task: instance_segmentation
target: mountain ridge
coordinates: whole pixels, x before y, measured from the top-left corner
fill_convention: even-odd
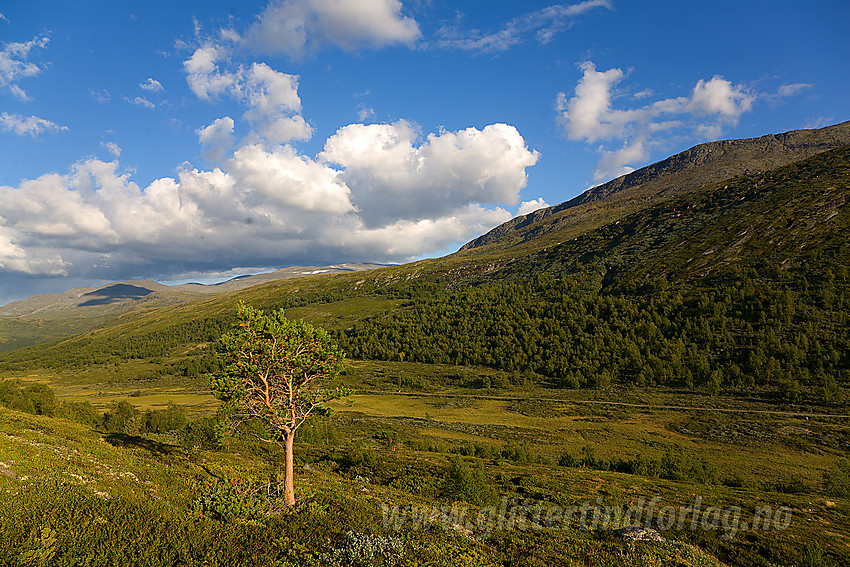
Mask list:
[[[818,129],[804,129],[746,139],[713,141],[697,145],[689,149],[588,190],[568,201],[512,219],[464,245],[459,251],[461,254],[490,245],[510,247],[561,229],[569,229],[583,222],[591,227],[598,216],[598,209],[603,203],[610,215],[613,203],[625,213],[701,187],[740,176],[774,169],[850,143],[850,121]],[[701,175],[692,175],[698,169],[702,171]]]
[[[110,282],[99,286],[73,288],[61,293],[49,294],[38,294],[22,300],[14,301],[0,307],[0,317],[39,317],[43,318],[64,317],[69,310],[76,310],[81,307],[110,306],[114,308],[156,300],[162,300],[166,303],[191,299],[198,296],[228,293],[271,281],[328,273],[345,273],[386,267],[382,264],[358,263],[341,263],[325,266],[295,266],[279,269],[272,272],[239,276],[214,284],[188,283],[173,285],[162,284],[151,280],[126,280]],[[100,311],[91,310],[87,313],[83,311],[76,314],[91,316],[102,315]],[[136,288],[138,296],[133,296],[130,288]],[[121,294],[122,289],[127,295]]]

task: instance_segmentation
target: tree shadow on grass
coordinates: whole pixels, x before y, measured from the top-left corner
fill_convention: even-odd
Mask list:
[[[119,433],[110,433],[102,438],[112,445],[118,447],[136,447],[146,449],[154,454],[163,455],[171,455],[181,450],[180,446],[168,444],[138,436]]]

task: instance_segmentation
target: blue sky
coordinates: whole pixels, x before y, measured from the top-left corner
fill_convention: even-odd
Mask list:
[[[414,0],[281,0],[270,2],[38,2],[6,0],[0,12],[0,304],[37,293],[127,279],[212,280],[290,265],[360,261],[397,262],[444,253],[518,214],[562,202],[592,186],[702,142],[831,125],[849,119],[850,4],[845,1],[791,2],[636,2],[596,0],[575,3]]]

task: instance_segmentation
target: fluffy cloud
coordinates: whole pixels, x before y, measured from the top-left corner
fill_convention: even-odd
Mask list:
[[[195,95],[204,100],[209,100],[221,94],[234,88],[237,82],[234,73],[222,73],[218,66],[220,62],[227,59],[227,54],[225,48],[210,44],[206,44],[196,50],[190,58],[184,62],[184,69],[187,75],[188,85]]]
[[[234,139],[233,135],[235,123],[231,117],[227,116],[216,120],[206,127],[196,130],[198,137],[203,149],[202,154],[205,159],[212,162],[218,162],[223,158],[225,153],[233,145]]]
[[[559,93],[556,104],[559,122],[569,140],[582,140],[589,144],[596,144],[601,157],[594,175],[597,182],[633,171],[632,165],[645,161],[654,148],[662,146],[668,137],[675,136],[685,139],[706,139],[720,136],[724,128],[736,124],[741,115],[751,110],[758,96],[742,85],[733,83],[720,76],[698,81],[688,96],[664,99],[632,109],[615,109],[612,104],[618,93],[616,88],[626,75],[621,69],[615,68],[598,72],[592,62],[584,62],[580,67],[583,74],[570,98],[563,92]],[[642,91],[635,98],[647,98],[647,91]],[[612,142],[621,147],[609,147]]]
[[[402,120],[393,124],[351,125],[342,128],[327,140],[320,158],[345,168],[340,177],[352,188],[355,203],[360,209],[363,220],[370,226],[384,224],[390,219],[418,220],[447,214],[456,207],[470,203],[516,203],[527,182],[525,169],[537,163],[538,153],[529,150],[515,127],[496,123],[481,130],[474,128],[430,135],[418,146],[419,130],[412,124]]]
[[[552,206],[546,202],[542,197],[537,198],[537,199],[529,201],[523,201],[520,205],[517,212],[517,216],[522,216],[533,212],[540,209]]]
[[[249,70],[244,71],[243,96],[250,109],[244,115],[255,127],[261,136],[274,143],[284,143],[289,141],[310,139],[313,131],[300,114],[301,102],[297,93],[298,85],[298,76],[277,72],[264,63],[254,63]]]
[[[263,205],[306,213],[322,213],[338,215],[355,210],[349,199],[349,188],[337,178],[337,172],[331,168],[298,154],[291,146],[278,146],[269,151],[257,144],[243,147],[236,151],[230,163],[232,174],[239,187],[254,199],[266,199]]]
[[[538,160],[514,127],[501,124],[421,136],[414,124],[402,121],[392,124],[346,126],[326,141],[324,152],[312,159],[289,146],[264,142],[243,143],[211,171],[185,164],[175,177],[160,178],[141,189],[116,161],[86,160],[75,165],[67,174],[47,174],[14,187],[0,187],[0,268],[11,274],[49,274],[80,278],[166,277],[178,273],[307,262],[337,262],[345,260],[401,261],[436,250],[483,232],[512,217],[499,203],[515,204],[526,181],[525,169]],[[200,141],[207,146],[226,140],[232,133],[234,121],[226,116],[197,131]]]
[[[402,3],[398,0],[285,0],[271,2],[259,16],[257,21],[245,35],[243,41],[258,52],[273,54],[283,53],[292,58],[300,58],[324,45],[333,45],[348,51],[364,47],[378,47],[399,43],[411,46],[420,36],[420,30],[415,20],[402,14]]]
[[[26,59],[34,48],[44,48],[48,43],[50,39],[46,36],[32,38],[29,42],[14,42],[6,44],[0,53],[0,88],[7,88],[17,98],[25,101],[29,99],[24,90],[17,84],[19,79],[34,76],[40,73],[44,69]]]
[[[51,121],[34,116],[25,117],[20,115],[5,113],[5,112],[0,115],[0,127],[5,131],[11,131],[20,136],[30,136],[35,137],[45,132],[56,132],[69,130],[68,128],[57,124]]]
[[[231,65],[227,50],[220,46],[206,45],[199,48],[184,63],[189,88],[200,98],[210,100],[225,93],[248,106],[244,116],[253,126],[255,133],[272,143],[284,143],[292,141],[310,139],[314,130],[300,114],[301,101],[298,95],[298,76],[282,73],[273,69],[264,63],[256,62],[249,67],[239,66],[234,69],[227,69]]]
[[[483,34],[477,30],[464,30],[459,25],[443,26],[437,33],[436,45],[442,48],[489,52],[505,51],[525,40],[527,36],[533,36],[542,43],[547,43],[558,33],[571,26],[577,17],[596,8],[612,9],[611,0],[587,0],[578,4],[568,5],[553,5],[523,15],[510,21],[500,31],[489,34]]]

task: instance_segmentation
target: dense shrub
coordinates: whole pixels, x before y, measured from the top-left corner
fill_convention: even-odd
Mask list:
[[[605,470],[643,476],[662,478],[669,480],[694,482],[701,484],[716,484],[718,480],[716,467],[710,462],[698,456],[679,450],[668,448],[660,459],[653,459],[640,454],[635,457],[627,459],[616,457],[609,460],[597,457],[592,446],[587,445],[582,448],[579,458],[566,451],[560,455],[558,465],[566,467],[581,467],[598,470]]]
[[[157,433],[175,432],[180,430],[186,426],[187,420],[185,410],[181,407],[170,402],[165,410],[146,410],[144,417],[144,432]]]
[[[453,501],[464,501],[474,505],[481,505],[493,498],[493,491],[487,479],[482,470],[469,468],[459,455],[454,455],[444,475],[441,493],[443,498]]]
[[[206,416],[195,420],[187,422],[183,428],[179,433],[180,442],[183,447],[191,449],[213,450],[219,448],[219,438],[216,431],[217,420],[211,416]]]
[[[72,402],[63,402],[60,406],[56,415],[65,419],[79,423],[93,428],[99,426],[102,420],[101,416],[96,407],[87,401],[76,401]]]
[[[591,386],[605,388],[614,383],[638,386],[659,385],[699,388],[716,396],[724,389],[770,388],[788,402],[800,401],[805,395],[816,396],[821,402],[834,403],[844,399],[842,385],[850,382],[850,329],[846,324],[850,306],[850,286],[824,276],[822,284],[830,288],[830,303],[823,301],[823,288],[815,288],[805,279],[748,268],[717,279],[686,287],[650,286],[625,280],[604,290],[589,284],[593,273],[578,273],[554,278],[545,273],[522,283],[493,282],[446,292],[416,294],[408,308],[369,317],[337,335],[340,343],[354,358],[391,360],[492,367],[511,372],[511,376],[533,375],[564,387]],[[482,378],[477,385],[484,388],[508,386],[501,376]],[[416,389],[418,384],[398,382],[400,386]]]
[[[824,490],[829,496],[844,497],[850,497],[850,460],[846,459],[842,459],[835,469],[824,472]]]
[[[51,388],[44,384],[29,384],[22,387],[21,381],[11,380],[0,381],[0,404],[12,409],[38,415],[46,415],[51,416],[55,415],[60,404]]]
[[[134,435],[143,432],[144,417],[130,402],[122,401],[113,404],[109,411],[104,413],[102,420],[102,427],[109,433],[117,433]]]
[[[378,465],[378,458],[374,451],[361,443],[348,446],[345,450],[339,462],[340,469],[345,472],[364,476],[371,475]]]

